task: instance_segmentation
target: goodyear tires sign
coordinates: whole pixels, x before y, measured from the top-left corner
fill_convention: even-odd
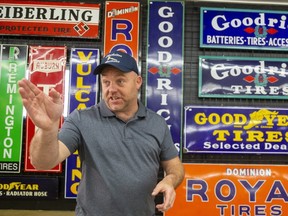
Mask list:
[[[1,177],[0,182],[0,199],[38,199],[36,200],[43,199],[55,199],[59,198],[58,195],[58,190],[59,182],[58,177],[40,178],[38,177],[25,177],[21,176],[21,177],[16,176],[12,177]]]
[[[213,107],[187,106],[185,108],[184,133],[184,153],[198,152],[199,153],[245,153],[288,154],[288,134],[287,130],[288,124],[288,109],[264,108],[255,108],[223,107]]]

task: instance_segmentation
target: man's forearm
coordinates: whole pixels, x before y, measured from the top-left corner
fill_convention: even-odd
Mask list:
[[[183,176],[184,176],[182,172],[172,172],[174,173],[166,174],[166,176],[164,178],[165,180],[170,182],[171,186],[172,184],[175,189],[180,185],[183,180]]]
[[[30,145],[30,159],[32,164],[36,169],[41,170],[45,170],[50,169],[57,165],[58,163],[59,152],[58,135],[58,125],[57,123],[57,127],[52,127],[54,128],[49,131],[45,131],[41,129],[38,129],[33,138]]]
[[[165,175],[164,179],[170,182],[171,186],[172,184],[174,188],[177,188],[183,180],[184,178],[185,172],[182,164],[178,157],[168,161],[166,161],[162,162],[163,167],[166,175]]]

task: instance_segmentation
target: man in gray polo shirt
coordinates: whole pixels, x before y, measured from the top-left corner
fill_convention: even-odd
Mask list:
[[[182,181],[184,177],[184,171],[176,149],[172,140],[168,126],[163,118],[145,107],[138,99],[138,93],[142,84],[142,78],[139,74],[136,62],[130,55],[118,51],[109,54],[103,59],[101,64],[95,69],[94,74],[101,74],[102,99],[99,104],[82,110],[74,110],[67,118],[58,135],[58,125],[63,109],[63,104],[58,92],[52,89],[48,96],[27,80],[19,81],[19,91],[22,97],[23,103],[32,120],[39,129],[35,135],[30,145],[30,155],[32,164],[38,169],[49,169],[66,159],[69,155],[78,150],[81,161],[82,177],[78,190],[76,216],[151,216],[155,214],[155,208],[154,197],[161,192],[164,196],[164,202],[155,206],[160,211],[166,211],[173,206],[175,198],[175,189]],[[158,171],[161,164],[167,175],[157,184]]]

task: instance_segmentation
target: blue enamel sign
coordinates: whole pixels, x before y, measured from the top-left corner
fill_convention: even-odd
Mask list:
[[[255,49],[280,50],[287,50],[288,44],[288,34],[287,28],[288,22],[287,18],[288,12],[282,11],[249,10],[242,9],[220,8],[201,8],[200,35],[200,47],[221,48]]]
[[[288,124],[288,120],[287,109],[271,108],[230,107],[186,106],[185,109],[184,132],[184,138],[183,153],[241,153],[284,154],[288,154],[288,134],[287,130]]]
[[[182,89],[183,81],[183,71],[184,59],[183,55],[184,33],[184,2],[162,1],[151,1],[149,4],[149,15],[148,19],[149,23],[148,28],[147,66],[146,89],[146,103],[147,107],[156,112],[164,118],[168,125],[176,148],[180,152],[181,148],[182,114],[183,107],[182,105],[183,97]]]
[[[199,97],[215,97],[222,98],[226,97],[233,98],[247,98],[270,99],[288,99],[288,87],[287,78],[288,72],[287,67],[288,63],[288,59],[274,58],[263,58],[241,57],[206,56],[199,56]]]

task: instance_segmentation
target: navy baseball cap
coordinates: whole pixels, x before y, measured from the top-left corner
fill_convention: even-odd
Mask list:
[[[98,65],[94,71],[94,74],[100,74],[105,67],[108,66],[112,66],[122,71],[123,72],[129,72],[133,71],[138,74],[139,74],[138,67],[136,61],[133,57],[126,53],[120,51],[116,51],[108,54],[103,58],[100,65]]]

